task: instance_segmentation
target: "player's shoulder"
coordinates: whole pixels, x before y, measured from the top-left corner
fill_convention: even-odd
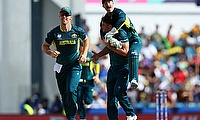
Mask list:
[[[120,13],[118,12],[125,13],[122,9],[118,8],[114,8],[114,12]]]
[[[115,8],[113,12],[113,17],[124,16],[126,16],[126,14],[122,9],[116,8]]]
[[[59,31],[60,30],[60,26],[58,25],[56,26],[49,31],[49,33],[55,33]]]
[[[74,24],[72,24],[72,29],[77,32],[84,31],[81,27]]]
[[[125,31],[126,30],[120,29],[119,29],[117,34],[115,34],[115,36],[113,37],[115,37],[119,40],[123,40],[128,39],[127,34]]]
[[[126,37],[127,33],[124,29],[119,29],[118,32],[119,34],[124,35],[125,35]]]
[[[79,26],[73,24],[71,25],[72,27],[71,28],[75,30],[78,30],[79,28]]]

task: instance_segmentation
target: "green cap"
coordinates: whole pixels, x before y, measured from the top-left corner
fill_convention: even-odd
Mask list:
[[[60,14],[62,12],[66,12],[70,15],[72,15],[70,7],[66,6],[62,7],[60,10]]]

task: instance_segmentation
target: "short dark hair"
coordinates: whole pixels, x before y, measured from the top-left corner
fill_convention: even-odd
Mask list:
[[[102,0],[102,4],[104,4],[104,2],[109,1],[114,1],[112,0]]]
[[[113,18],[112,20],[111,17],[112,16],[106,15],[102,17],[102,21],[113,26],[114,24]]]

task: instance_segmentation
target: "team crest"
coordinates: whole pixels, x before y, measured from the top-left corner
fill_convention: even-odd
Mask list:
[[[58,40],[61,40],[61,34],[58,34],[57,37]]]
[[[73,35],[70,37],[75,38],[78,36],[76,34],[71,34]]]

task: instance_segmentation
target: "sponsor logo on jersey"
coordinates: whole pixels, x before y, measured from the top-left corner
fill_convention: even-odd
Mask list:
[[[62,40],[64,41],[59,41],[59,45],[65,45],[72,44],[76,44],[76,41],[74,40]]]
[[[72,37],[73,38],[77,38],[77,35],[76,34],[72,34],[71,38]]]
[[[61,40],[61,36],[63,35],[59,34],[57,36],[57,40]]]

